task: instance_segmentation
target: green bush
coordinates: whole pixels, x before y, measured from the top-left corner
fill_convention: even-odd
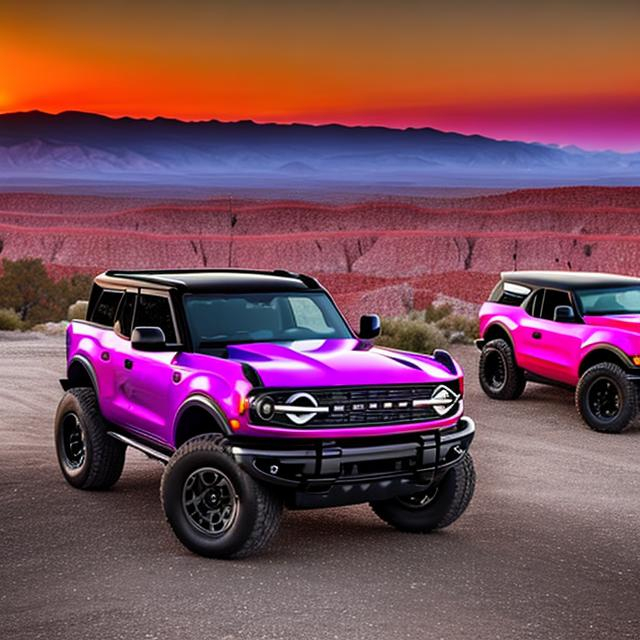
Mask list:
[[[0,330],[14,331],[23,329],[23,324],[18,314],[15,310],[11,309],[4,308],[0,308]]]
[[[384,318],[382,322],[382,335],[377,339],[376,343],[381,346],[385,346],[413,352],[431,353],[434,349],[446,346],[447,338],[441,329],[436,326],[417,319],[407,318]]]

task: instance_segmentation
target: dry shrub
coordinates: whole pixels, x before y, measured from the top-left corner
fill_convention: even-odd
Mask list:
[[[403,317],[382,318],[382,335],[375,342],[380,346],[385,346],[413,352],[430,353],[437,348],[443,348],[452,343],[459,343],[470,344],[478,335],[478,322],[476,318],[452,313],[452,307],[447,304],[434,306],[430,305],[427,309],[420,311],[413,310]]]
[[[382,322],[382,335],[375,342],[380,346],[385,346],[408,351],[427,353],[431,353],[434,349],[446,346],[447,340],[443,332],[435,325],[426,323],[422,320],[409,318],[384,318]]]
[[[0,308],[0,330],[14,331],[23,329],[23,324],[18,314],[15,310],[11,309],[4,308]]]
[[[69,306],[67,317],[68,321],[77,320],[82,320],[86,319],[86,315],[88,306],[88,301],[82,300],[78,300],[73,304]]]
[[[479,327],[477,318],[455,314],[452,314],[439,320],[436,325],[444,334],[449,342],[454,342],[468,344],[472,343],[479,335]]]

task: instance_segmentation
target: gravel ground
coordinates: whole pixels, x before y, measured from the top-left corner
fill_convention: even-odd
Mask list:
[[[454,349],[468,372],[466,408],[479,427],[473,449],[478,475],[477,492],[467,513],[448,530],[425,536],[398,533],[378,520],[366,506],[286,514],[279,537],[265,554],[242,561],[209,561],[190,554],[175,540],[162,515],[157,493],[163,466],[130,450],[122,480],[108,493],[79,492],[65,484],[58,469],[52,443],[52,419],[61,391],[56,380],[63,375],[64,346],[62,337],[0,334],[0,639],[63,638],[237,638],[338,639],[415,638],[619,639],[640,637],[640,455],[640,429],[620,435],[603,435],[589,431],[576,416],[570,392],[531,384],[521,400],[511,403],[491,402],[481,394],[476,381],[477,354],[471,346]]]

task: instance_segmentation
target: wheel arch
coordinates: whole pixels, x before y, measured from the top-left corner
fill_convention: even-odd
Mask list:
[[[493,322],[485,328],[483,336],[485,342],[496,339],[505,339],[512,348],[514,347],[513,339],[507,327],[502,322]]]
[[[583,356],[578,369],[578,376],[580,377],[591,367],[597,364],[608,362],[620,365],[623,369],[628,370],[633,369],[633,364],[627,355],[619,349],[611,345],[598,345],[587,352]]]
[[[176,414],[173,431],[173,445],[177,449],[188,440],[196,436],[211,433],[218,433],[229,436],[231,432],[227,423],[225,414],[211,398],[203,394],[192,394],[180,406]]]
[[[77,355],[72,358],[69,364],[67,372],[67,389],[76,388],[92,388],[97,395],[98,389],[98,385],[96,373],[89,359],[81,355]]]

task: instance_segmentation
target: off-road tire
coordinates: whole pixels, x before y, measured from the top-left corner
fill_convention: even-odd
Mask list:
[[[100,412],[95,392],[89,388],[75,388],[66,392],[58,406],[55,418],[54,435],[58,461],[64,477],[74,487],[87,490],[99,490],[111,488],[121,476],[125,460],[126,445],[116,440],[107,434],[107,426]],[[74,421],[81,433],[81,439],[84,446],[84,457],[80,465],[72,465],[66,452],[64,439],[70,420]]]
[[[398,498],[370,503],[371,508],[385,522],[403,532],[420,533],[426,533],[449,526],[461,516],[469,505],[475,489],[476,475],[471,455],[467,452],[461,462],[448,471],[438,486],[434,498],[423,507],[407,506],[407,498]]]
[[[268,545],[278,531],[282,510],[282,500],[269,487],[258,482],[239,467],[230,453],[228,444],[222,435],[208,434],[190,439],[177,450],[171,458],[163,473],[160,490],[161,500],[166,517],[175,534],[185,547],[202,556],[225,559],[245,557],[258,552]],[[218,534],[208,533],[198,529],[183,503],[183,498],[189,478],[200,469],[213,469],[223,474],[225,480],[230,482],[237,497],[235,517],[228,529]]]
[[[578,383],[575,394],[576,408],[584,421],[592,430],[608,433],[619,433],[625,430],[633,421],[636,417],[638,412],[638,402],[637,391],[633,382],[629,380],[623,368],[614,363],[606,362],[592,366],[583,374]],[[598,415],[593,405],[594,400],[593,395],[597,391],[596,384],[608,386],[614,390],[619,399],[619,410],[615,417],[607,418]]]
[[[500,338],[489,341],[485,344],[480,355],[479,368],[479,381],[483,390],[488,397],[499,400],[513,400],[519,398],[525,390],[526,380],[524,372],[517,364],[512,347],[506,340]],[[502,377],[498,385],[495,374],[496,362],[502,369]]]

